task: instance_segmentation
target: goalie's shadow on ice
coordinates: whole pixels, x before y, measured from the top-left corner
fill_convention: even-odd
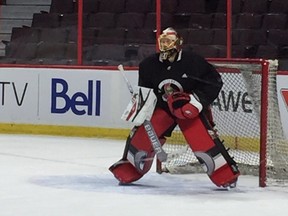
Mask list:
[[[28,182],[39,186],[60,189],[67,189],[80,191],[95,192],[134,194],[136,195],[140,194],[169,195],[177,195],[210,194],[217,188],[208,181],[208,178],[206,183],[200,178],[206,178],[206,175],[198,175],[191,179],[185,179],[167,174],[160,175],[155,173],[149,173],[142,179],[136,183],[133,183],[125,185],[119,185],[117,181],[110,175],[104,175],[100,176],[94,175],[65,175],[43,176],[37,176],[29,179]]]

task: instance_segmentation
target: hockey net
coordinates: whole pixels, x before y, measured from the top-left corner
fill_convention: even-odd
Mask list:
[[[215,128],[218,132],[220,139],[224,141],[225,146],[238,164],[241,174],[255,175],[259,176],[259,186],[263,187],[267,185],[277,185],[282,184],[287,185],[288,179],[288,142],[284,134],[280,118],[276,86],[276,79],[278,64],[278,60],[249,60],[245,59],[231,60],[211,59],[210,61],[217,69],[221,73],[224,84],[222,89],[218,97],[212,105],[212,111],[214,120],[216,124]],[[194,173],[203,172],[203,169],[187,144],[179,129],[175,128],[172,137],[168,139],[166,143],[163,147],[168,154],[168,158],[166,162],[157,162],[157,172],[184,173]]]

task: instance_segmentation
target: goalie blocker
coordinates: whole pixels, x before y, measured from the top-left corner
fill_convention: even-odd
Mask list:
[[[170,134],[172,128],[174,128],[176,124],[178,124],[188,144],[193,151],[206,172],[213,183],[219,187],[225,187],[234,186],[240,173],[236,163],[228,153],[223,144],[216,135],[212,136],[207,132],[213,130],[203,113],[192,119],[177,119],[160,108],[156,108],[151,119],[151,123],[162,145],[165,143],[165,135]],[[122,159],[111,166],[109,169],[119,181],[120,183],[125,184],[139,180],[142,176],[150,170],[155,153],[147,134],[143,125],[141,125],[133,128],[127,139],[126,145]]]

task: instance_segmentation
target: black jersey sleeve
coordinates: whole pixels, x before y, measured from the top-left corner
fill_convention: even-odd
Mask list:
[[[220,91],[223,85],[222,81],[221,76],[218,72],[215,67],[205,60],[203,58],[203,66],[204,64],[203,71],[202,70],[201,73],[199,85],[197,85],[197,87],[194,91],[195,94],[199,97],[200,101],[204,106],[208,106],[209,105],[217,98]]]
[[[151,88],[153,88],[153,83],[151,81],[151,75],[150,71],[149,66],[151,60],[148,60],[151,58],[146,58],[148,59],[144,59],[141,63],[140,61],[138,72],[138,85],[142,87]]]

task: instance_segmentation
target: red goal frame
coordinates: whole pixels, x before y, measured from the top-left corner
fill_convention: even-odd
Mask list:
[[[257,64],[261,65],[261,71],[256,73],[261,73],[261,100],[260,121],[260,138],[259,136],[260,141],[259,164],[259,187],[266,187],[267,175],[267,141],[268,119],[268,83],[269,67],[270,61],[263,59],[240,59],[214,58],[207,58],[208,61],[213,64],[219,64],[223,63],[227,64],[231,63],[232,64],[238,63],[253,64]],[[162,173],[161,163],[157,158],[156,163],[156,170],[158,173]],[[230,73],[234,71],[237,73],[240,71],[230,68],[225,68],[223,71],[221,67],[221,73],[225,73],[225,69]]]

